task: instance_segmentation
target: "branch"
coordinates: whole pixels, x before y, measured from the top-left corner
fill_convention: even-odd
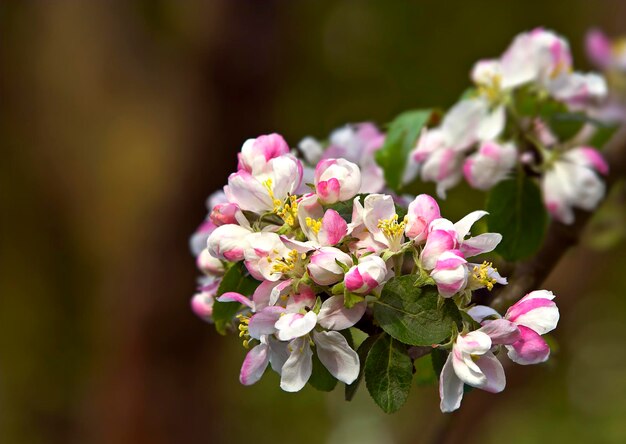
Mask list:
[[[491,304],[493,308],[502,312],[530,291],[538,289],[568,250],[579,243],[582,235],[594,212],[576,210],[575,221],[572,225],[566,225],[553,220],[549,226],[543,246],[535,256],[516,265],[507,286],[502,288]],[[626,176],[626,125],[619,130],[605,150],[605,157],[610,167],[610,173],[606,180],[607,190],[618,180]]]

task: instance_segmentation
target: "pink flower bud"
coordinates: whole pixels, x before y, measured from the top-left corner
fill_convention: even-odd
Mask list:
[[[212,256],[206,247],[200,254],[197,258],[196,263],[199,270],[208,275],[217,276],[221,276],[224,272],[224,267],[222,262],[218,259]]]
[[[307,268],[310,275],[314,282],[320,285],[332,285],[342,280],[344,275],[343,268],[336,262],[338,261],[348,268],[353,266],[353,262],[351,257],[339,249],[332,247],[323,247],[318,250],[311,256],[309,264]]]
[[[454,251],[447,251],[440,256],[435,267],[431,273],[431,277],[435,280],[439,293],[444,297],[451,297],[464,289],[467,284],[469,273],[466,260]]]
[[[319,162],[316,168],[314,181],[317,193],[321,202],[330,204],[351,199],[358,193],[361,187],[361,175],[359,167],[353,163],[343,159],[326,159]]]
[[[347,290],[353,293],[362,294],[368,294],[386,281],[388,273],[387,267],[385,263],[380,257],[373,255],[369,255],[361,259],[358,265],[352,267],[346,274],[344,282]]]
[[[414,199],[409,205],[407,214],[408,218],[405,233],[407,237],[417,242],[421,242],[427,239],[429,224],[434,220],[440,217],[440,209],[435,199],[430,196],[425,194],[421,194]]]
[[[208,248],[209,252],[213,257],[226,260],[232,262],[237,262],[244,259],[244,252],[248,245],[246,238],[250,233],[250,231],[240,226],[232,224],[227,224],[215,229],[209,237],[208,242]]]
[[[241,151],[238,156],[239,160],[238,169],[242,169],[254,174],[262,171],[270,160],[289,153],[289,146],[281,135],[274,133],[260,136],[255,139],[248,139],[244,144]]]
[[[231,203],[222,203],[215,206],[212,210],[210,216],[211,221],[217,226],[220,226],[228,224],[238,224],[236,217],[236,215],[240,210],[237,204]]]

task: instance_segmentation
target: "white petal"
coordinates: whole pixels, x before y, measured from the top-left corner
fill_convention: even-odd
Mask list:
[[[439,391],[441,400],[440,407],[441,411],[445,413],[457,410],[460,406],[463,395],[463,382],[457,377],[452,364],[452,354],[450,354],[447,359],[442,369],[439,379]]]
[[[465,240],[461,246],[461,250],[466,257],[470,257],[493,251],[502,240],[502,235],[498,233],[484,233]]]
[[[344,296],[332,296],[323,303],[318,314],[318,323],[323,327],[329,330],[342,330],[351,327],[362,318],[366,308],[366,303],[362,302],[355,305],[349,309],[344,306]]]
[[[504,106],[499,106],[485,117],[480,123],[477,133],[478,140],[486,141],[494,140],[503,132],[505,125],[505,110]]]
[[[261,336],[275,333],[276,331],[275,325],[281,315],[286,310],[282,307],[276,306],[270,306],[253,315],[250,319],[248,326],[248,330],[251,337],[259,340]]]
[[[457,238],[459,242],[462,242],[465,237],[470,231],[471,228],[476,221],[488,214],[489,213],[485,211],[478,210],[470,213],[454,224],[454,228],[457,233]]]
[[[475,321],[480,323],[486,318],[492,316],[496,318],[501,318],[500,314],[492,308],[487,306],[477,305],[468,310],[467,312]]]
[[[506,383],[505,373],[501,363],[493,353],[488,352],[476,362],[485,376],[486,376],[486,383],[476,387],[492,393],[498,393],[504,390]]]
[[[307,338],[299,338],[288,343],[291,350],[291,354],[283,366],[281,373],[281,381],[280,386],[282,390],[289,392],[296,392],[302,389],[309,379],[312,372],[312,352]]]
[[[317,316],[312,310],[304,315],[297,313],[289,313],[284,315],[276,322],[275,326],[278,331],[278,339],[285,341],[300,337],[309,333],[315,326],[317,322]]]
[[[348,344],[344,336],[337,332],[333,331],[327,332],[313,332],[313,339],[316,345],[317,355],[322,363],[335,378],[347,384],[350,384],[355,381],[359,373],[359,358],[357,353]]]
[[[288,359],[290,355],[287,342],[283,342],[278,340],[272,336],[268,336],[267,340],[269,347],[269,358],[270,364],[272,368],[276,373],[281,374],[282,372],[282,368]]]

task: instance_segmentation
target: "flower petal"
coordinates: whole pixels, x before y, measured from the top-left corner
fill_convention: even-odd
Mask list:
[[[216,301],[223,302],[237,302],[241,304],[245,305],[250,308],[254,307],[253,301],[252,301],[247,297],[241,294],[234,292],[227,292],[218,297]]]
[[[439,392],[441,400],[440,405],[441,411],[445,413],[457,410],[460,406],[463,395],[464,383],[459,379],[454,370],[452,362],[452,354],[450,354],[447,359],[442,369],[439,379]]]
[[[304,315],[297,313],[289,313],[282,316],[279,319],[275,324],[275,326],[278,331],[278,339],[285,341],[301,337],[309,333],[315,326],[317,322],[317,316],[312,310]]]
[[[313,332],[313,339],[316,345],[317,355],[322,363],[335,378],[347,384],[350,384],[355,381],[359,373],[359,358],[357,353],[348,344],[344,336],[335,331],[330,331],[326,332]]]
[[[493,345],[502,344],[512,344],[520,338],[521,334],[517,325],[505,319],[495,319],[497,320],[488,321],[478,330],[488,335],[491,339]]]
[[[251,385],[257,382],[262,376],[268,364],[269,360],[268,345],[263,343],[261,343],[250,350],[247,354],[242,365],[240,373],[240,382],[244,385]]]
[[[489,351],[475,362],[480,368],[482,372],[486,377],[486,382],[477,387],[483,390],[493,393],[498,393],[504,390],[506,383],[505,373],[502,365],[495,355]]]
[[[477,210],[470,213],[454,224],[455,231],[457,232],[457,241],[462,242],[465,237],[470,231],[471,228],[475,222],[483,217],[489,213],[481,210]]]
[[[545,334],[555,329],[560,316],[559,311],[555,303],[549,299],[538,297],[521,300],[507,310],[505,318],[515,323],[532,329],[541,335]]]
[[[283,366],[281,372],[281,381],[280,386],[282,390],[289,392],[296,392],[302,389],[309,379],[312,372],[312,352],[309,343],[308,338],[299,338],[289,342],[289,348],[291,352],[289,357]]]
[[[521,334],[520,339],[511,345],[507,346],[509,358],[518,364],[523,365],[530,365],[544,362],[550,357],[550,349],[548,345],[542,337],[532,329],[522,326],[518,326]]]
[[[465,240],[459,248],[466,258],[493,251],[502,240],[502,235],[498,233],[484,233]]]
[[[337,296],[332,296],[323,303],[318,314],[318,323],[323,327],[329,330],[342,330],[351,327],[362,318],[366,308],[366,302],[361,302],[348,309],[344,304],[344,297],[339,295]]]
[[[278,306],[269,306],[251,316],[248,326],[248,330],[251,337],[258,340],[263,335],[275,334],[276,330],[275,325],[281,315],[286,310],[282,307]]]

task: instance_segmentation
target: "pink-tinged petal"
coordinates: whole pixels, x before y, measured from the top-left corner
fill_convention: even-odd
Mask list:
[[[269,362],[268,346],[262,343],[251,349],[247,354],[242,365],[240,373],[240,382],[244,385],[251,385],[257,382],[262,376]]]
[[[536,298],[552,300],[556,297],[553,293],[552,291],[546,290],[536,290],[529,293],[522,298],[519,302],[525,301],[531,299],[538,299]]]
[[[470,213],[454,224],[454,228],[457,233],[457,238],[460,243],[470,231],[474,223],[489,213],[485,211],[479,210]]]
[[[317,316],[312,310],[304,315],[297,313],[289,313],[282,316],[279,319],[275,324],[275,326],[278,331],[278,339],[282,341],[287,341],[304,336],[313,330],[317,322]]]
[[[609,166],[607,162],[600,152],[594,148],[588,147],[580,147],[571,150],[564,155],[564,158],[580,165],[592,168],[601,174],[606,176],[609,172]]]
[[[344,304],[344,296],[332,296],[323,303],[318,314],[318,323],[323,327],[329,330],[341,330],[352,327],[361,319],[366,309],[366,303],[362,302],[355,305],[351,308],[346,308]]]
[[[504,344],[511,344],[517,341],[521,335],[520,331],[517,325],[505,319],[498,319],[490,321],[486,321],[482,327],[478,330],[488,335],[491,339],[493,345]]]
[[[347,290],[353,292],[358,290],[362,288],[364,284],[363,278],[357,266],[353,266],[351,270],[346,274],[344,282]]]
[[[336,178],[332,178],[327,181],[322,181],[318,183],[316,188],[319,198],[326,203],[334,203],[339,200],[340,188],[340,183]]]
[[[274,305],[278,302],[280,297],[286,295],[291,289],[292,279],[288,279],[283,281],[279,281],[275,287],[271,290],[270,294],[269,305]]]
[[[439,392],[441,400],[440,408],[443,413],[447,413],[457,410],[460,406],[463,396],[464,384],[456,375],[452,362],[452,354],[450,354],[447,359],[442,369],[439,379]]]
[[[299,338],[289,342],[289,347],[291,354],[283,366],[281,372],[281,381],[280,386],[282,390],[289,392],[296,392],[302,389],[309,379],[312,372],[312,352],[310,347],[308,338]]]
[[[497,318],[501,318],[500,314],[492,308],[487,306],[477,305],[468,310],[467,312],[477,323],[482,323],[484,319],[490,317]]]
[[[212,315],[214,300],[212,293],[203,291],[195,294],[191,300],[191,307],[193,312],[200,318],[208,322],[212,323]]]
[[[336,379],[347,384],[350,384],[355,381],[359,373],[359,356],[348,344],[345,337],[338,332],[334,331],[322,332],[317,332],[313,331],[313,340],[316,346],[317,354],[321,362]]]
[[[502,240],[502,235],[498,233],[484,233],[465,240],[459,248],[466,258],[493,251]]]
[[[503,391],[506,385],[506,379],[503,367],[499,360],[490,352],[488,352],[479,358],[476,363],[486,378],[486,382],[476,387],[491,393],[498,393]]]
[[[234,292],[227,292],[216,299],[220,302],[237,302],[246,306],[250,308],[254,307],[253,301],[252,301],[247,297],[241,294]]]
[[[249,320],[248,329],[250,336],[255,339],[260,339],[262,335],[274,334],[276,332],[275,323],[280,319],[281,314],[285,312],[285,308],[278,306],[269,306],[253,315]]]
[[[424,248],[421,254],[421,259],[423,267],[428,270],[432,270],[435,266],[440,255],[446,251],[454,249],[456,245],[456,240],[448,231],[436,230],[429,234]]]
[[[238,205],[241,209],[255,212],[262,213],[273,209],[273,203],[266,187],[248,172],[244,170],[241,170],[236,173],[231,174],[228,179],[228,185],[224,189],[229,201]]]
[[[341,217],[337,211],[331,209],[326,211],[322,220],[322,224],[318,236],[321,246],[333,246],[337,244],[346,236],[348,231],[347,222]]]
[[[486,383],[486,378],[482,373],[479,368],[472,360],[470,356],[464,357],[462,353],[454,347],[451,353],[452,357],[452,365],[457,376],[460,380],[469,385],[476,386]]]
[[[288,145],[282,136],[276,133],[274,133],[267,135],[262,135],[256,138],[254,145],[255,150],[264,155],[266,162],[273,158],[289,153],[290,150]]]
[[[310,287],[301,283],[297,289],[297,293],[292,294],[289,298],[286,305],[287,310],[291,312],[297,312],[303,309],[311,308],[315,305],[316,301],[316,295]]]
[[[280,281],[274,282],[264,280],[256,289],[252,297],[256,311],[259,311],[270,305],[271,295],[273,289],[278,285]]]
[[[212,210],[210,216],[211,221],[217,226],[228,224],[239,224],[236,216],[238,212],[241,212],[237,204],[231,203],[222,203],[215,206]]]
[[[405,232],[407,236],[417,242],[420,242],[426,239],[430,222],[441,217],[439,207],[436,200],[432,197],[425,194],[420,194],[409,204],[408,211],[408,219]]]
[[[541,335],[545,334],[556,328],[559,318],[559,311],[555,303],[549,299],[537,298],[522,300],[509,308],[505,316],[507,320],[532,329]]]
[[[585,40],[585,44],[587,55],[594,64],[601,69],[605,69],[611,64],[612,58],[612,47],[611,42],[603,32],[597,29],[592,29],[587,34]]]
[[[521,338],[510,346],[507,346],[509,358],[518,364],[523,365],[530,365],[544,362],[550,357],[550,348],[543,338],[533,330],[523,326],[518,326],[521,334]]]

